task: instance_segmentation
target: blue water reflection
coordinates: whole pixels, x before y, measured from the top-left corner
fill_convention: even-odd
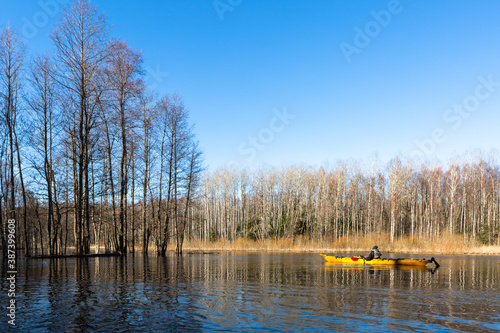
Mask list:
[[[439,261],[442,266],[436,270],[428,268],[393,268],[361,266],[356,267],[325,264],[318,254],[214,253],[207,254],[193,253],[180,258],[169,256],[165,258],[147,257],[138,254],[125,257],[46,259],[42,260],[19,260],[17,288],[17,331],[44,332],[89,332],[240,331],[340,331],[345,332],[368,331],[378,332],[395,331],[414,331],[488,332],[499,330],[500,297],[498,293],[500,262],[498,257],[441,257]],[[3,320],[0,324],[1,331],[8,329],[7,321]],[[4,270],[1,283],[4,291],[7,287]],[[5,291],[0,297],[4,305],[7,299]]]

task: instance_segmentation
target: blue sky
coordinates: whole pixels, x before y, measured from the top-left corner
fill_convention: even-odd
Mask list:
[[[498,21],[500,1],[376,1],[278,0],[274,1],[224,0],[191,1],[179,0],[118,1],[92,0],[113,27],[111,36],[125,40],[134,48],[143,51],[145,69],[149,74],[148,81],[160,94],[178,92],[191,112],[191,119],[196,125],[195,131],[205,154],[206,164],[212,169],[231,164],[248,167],[300,164],[312,165],[333,164],[339,160],[368,160],[376,155],[383,164],[397,156],[446,161],[471,149],[480,149],[486,152],[500,148],[500,25]],[[30,54],[52,50],[48,34],[57,22],[58,7],[69,0],[12,1],[1,0],[0,27],[9,23],[23,33]]]

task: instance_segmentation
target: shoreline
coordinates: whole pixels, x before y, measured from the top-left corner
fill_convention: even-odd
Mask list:
[[[395,239],[392,243],[387,234],[381,234],[375,235],[339,238],[332,241],[331,237],[318,240],[311,240],[303,236],[298,236],[294,238],[289,238],[254,240],[239,238],[234,241],[222,239],[213,242],[185,239],[183,246],[183,253],[243,252],[295,253],[320,253],[333,255],[338,254],[367,255],[374,245],[378,246],[383,255],[395,254],[426,255],[471,255],[500,256],[500,245],[485,245],[457,235],[453,236],[443,236],[430,240],[425,240],[408,237]],[[103,244],[101,244],[99,253],[95,254],[95,245],[91,246],[91,253],[81,257],[119,256],[117,253],[105,253]],[[43,259],[53,257],[75,257],[74,247],[68,247],[68,255],[61,255],[53,256],[34,254],[30,259]],[[176,243],[168,243],[167,252],[175,252]],[[136,244],[134,253],[142,253],[142,244]],[[154,246],[149,246],[148,253],[157,256]]]
[[[216,247],[187,247],[183,249],[183,254],[196,253],[209,254],[219,252],[250,252],[257,253],[261,252],[276,253],[320,253],[333,255],[339,253],[339,254],[356,253],[355,255],[368,255],[369,249],[339,249],[328,248],[330,249],[322,248],[305,250],[291,249],[270,249],[260,248],[240,249]],[[469,251],[464,252],[450,251],[439,251],[425,250],[425,249],[417,251],[384,251],[385,254],[401,253],[415,255],[444,255],[451,256],[455,255],[468,256],[476,256],[480,255],[489,256],[500,256],[500,246],[494,250],[487,248],[472,249]],[[166,252],[175,252],[175,250],[169,250]]]
[[[233,252],[237,251],[246,252],[265,252],[288,253],[326,253],[330,254],[339,253],[356,253],[362,255],[368,255],[373,245],[377,245],[383,254],[395,253],[416,254],[449,255],[479,255],[500,256],[500,245],[485,245],[476,243],[469,240],[465,240],[461,237],[446,236],[432,241],[426,240],[419,240],[404,238],[398,239],[391,243],[383,234],[377,237],[370,236],[347,239],[339,239],[334,242],[322,241],[311,241],[297,236],[294,240],[286,238],[274,240],[267,239],[267,240],[256,241],[245,239],[238,239],[233,242],[226,240],[221,240],[213,242],[191,241],[185,241],[183,248],[183,252]],[[168,248],[175,248],[174,243]]]

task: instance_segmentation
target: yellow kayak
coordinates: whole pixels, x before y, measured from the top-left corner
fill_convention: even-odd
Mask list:
[[[392,270],[396,269],[400,271],[427,271],[430,269],[436,269],[430,267],[422,266],[418,266],[384,265],[379,265],[371,266],[367,264],[365,265],[355,265],[344,263],[336,263],[324,262],[324,267],[329,268],[336,270],[340,268],[343,270],[354,270],[358,271],[360,270],[381,271]]]
[[[428,264],[434,262],[437,268],[439,265],[434,258],[428,259],[414,259],[396,258],[378,259],[366,260],[361,256],[346,257],[334,256],[328,256],[323,254],[319,254],[328,262],[333,263],[355,264],[376,266],[383,265],[390,265],[394,266],[396,265],[413,266],[424,267]]]

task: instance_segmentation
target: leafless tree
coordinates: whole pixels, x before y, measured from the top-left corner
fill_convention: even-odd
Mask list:
[[[153,145],[151,134],[154,129],[153,127],[156,122],[156,110],[154,104],[154,97],[149,93],[144,93],[140,96],[139,107],[141,114],[139,118],[141,133],[142,157],[143,161],[142,196],[142,252],[147,255],[149,241],[151,234],[151,228],[148,222],[147,214],[148,204],[148,197],[147,195],[150,184],[151,170],[151,156]]]
[[[194,196],[195,191],[200,182],[200,177],[203,170],[202,161],[202,153],[197,142],[192,140],[189,147],[189,151],[187,157],[187,165],[186,173],[184,177],[185,194],[184,201],[184,206],[185,204],[183,215],[177,220],[176,231],[176,251],[177,255],[181,255],[184,240],[185,232],[189,217],[188,215],[190,206],[192,205],[192,199]]]
[[[256,239],[281,237],[294,238],[298,233],[313,239],[351,237],[386,232],[392,241],[399,237],[434,239],[449,234],[460,234],[488,244],[493,244],[498,241],[499,225],[498,219],[500,197],[499,193],[500,173],[494,157],[487,162],[480,154],[461,162],[454,162],[445,172],[439,164],[426,163],[417,168],[411,162],[397,158],[391,161],[386,169],[371,170],[369,174],[362,172],[358,165],[350,163],[340,163],[331,169],[320,168],[313,169],[291,166],[280,170],[268,168],[250,172],[236,172],[228,168],[205,173],[203,183],[204,189],[200,209],[204,223],[202,238],[211,240],[219,237],[234,240],[232,230],[239,230],[236,236]],[[234,187],[243,188],[238,200],[234,200]]]
[[[142,62],[141,54],[129,48],[125,42],[116,40],[112,40],[109,45],[106,71],[107,81],[108,88],[110,92],[110,106],[116,115],[115,119],[119,122],[119,141],[121,145],[121,151],[119,175],[120,192],[119,211],[119,227],[116,251],[120,253],[127,253],[127,216],[128,184],[129,147],[130,133],[135,124],[135,120],[139,117],[135,113],[134,102],[137,101],[140,94],[143,89],[143,83],[141,78],[142,72],[141,66]]]
[[[43,180],[46,193],[47,207],[47,231],[49,254],[52,255],[56,254],[56,249],[59,247],[57,241],[61,225],[61,218],[60,207],[57,200],[57,190],[55,172],[56,166],[56,153],[59,129],[60,129],[59,123],[58,104],[55,81],[56,69],[51,59],[47,56],[38,56],[33,61],[29,80],[31,90],[27,102],[28,106],[31,111],[32,127],[30,141],[30,145],[37,154],[34,157],[33,166]]]
[[[68,117],[71,122],[67,130],[73,144],[73,155],[75,185],[74,202],[76,250],[78,254],[90,253],[90,161],[93,147],[92,136],[96,127],[99,99],[104,90],[103,69],[108,53],[108,41],[107,36],[109,28],[104,17],[97,14],[97,9],[90,4],[89,0],[77,0],[61,12],[59,22],[51,34],[51,38],[56,50],[56,58],[61,70],[57,79],[59,87],[68,97],[72,104],[72,109],[75,113],[75,117]]]
[[[16,219],[16,201],[15,192],[16,182],[14,170],[16,166],[14,161],[17,160],[17,166],[23,201],[23,212],[24,246],[26,256],[30,256],[30,250],[28,240],[29,232],[27,222],[27,204],[26,191],[24,182],[21,155],[18,134],[18,120],[20,108],[20,99],[22,87],[22,68],[25,55],[25,48],[17,31],[8,26],[0,34],[0,94],[2,117],[6,124],[8,141],[8,160],[10,175],[7,187],[10,191],[4,194],[5,198],[10,198],[8,213],[8,218]]]

